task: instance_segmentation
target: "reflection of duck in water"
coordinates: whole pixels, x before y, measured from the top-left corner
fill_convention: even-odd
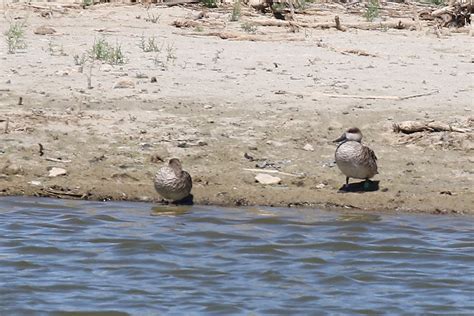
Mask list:
[[[368,147],[361,144],[362,134],[358,128],[354,127],[349,129],[339,138],[333,142],[341,142],[336,149],[335,156],[336,163],[339,168],[346,177],[346,188],[349,183],[349,178],[365,179],[364,188],[367,188],[368,184],[368,179],[371,178],[378,173],[377,166],[377,158],[373,150]]]
[[[175,158],[169,160],[169,164],[159,169],[155,176],[154,185],[156,190],[164,199],[172,201],[179,201],[189,196],[192,188],[192,179],[189,173],[183,170],[180,160]]]

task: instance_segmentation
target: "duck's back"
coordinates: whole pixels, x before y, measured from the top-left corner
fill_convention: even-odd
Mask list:
[[[377,168],[376,157],[373,151],[369,148],[356,141],[348,141],[338,146],[336,150],[335,159],[340,170],[347,176],[352,178],[367,179],[373,177],[377,172]]]
[[[178,178],[175,173],[173,169],[169,167],[163,167],[155,174],[154,184],[156,191],[164,198],[168,200],[178,201],[188,196],[190,193],[192,186],[192,180],[190,174],[183,170]]]

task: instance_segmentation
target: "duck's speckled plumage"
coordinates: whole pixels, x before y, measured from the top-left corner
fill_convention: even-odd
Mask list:
[[[373,150],[368,147],[361,144],[362,134],[358,128],[351,128],[342,135],[337,141],[343,141],[338,146],[335,153],[335,157],[336,163],[340,170],[349,178],[366,179],[370,179],[378,173],[377,162],[377,158]]]
[[[174,158],[169,161],[168,167],[167,165],[159,169],[155,176],[154,185],[156,190],[164,199],[172,201],[179,201],[185,198],[190,194],[192,187],[192,179],[189,173],[183,170],[182,169],[181,164],[179,160]]]

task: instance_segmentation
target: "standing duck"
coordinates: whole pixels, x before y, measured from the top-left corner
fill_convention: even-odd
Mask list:
[[[180,160],[176,158],[169,159],[168,165],[163,167],[159,169],[155,176],[154,181],[154,185],[156,190],[164,199],[169,200],[175,202],[182,200],[190,195],[192,187],[192,179],[189,173],[183,170]]]
[[[354,127],[349,129],[340,137],[333,142],[340,142],[336,150],[335,155],[336,164],[342,172],[342,173],[346,175],[346,180],[345,189],[349,184],[349,178],[365,179],[364,189],[368,188],[369,184],[368,180],[377,174],[378,174],[377,165],[377,158],[373,150],[368,147],[361,144],[362,134],[358,127]]]

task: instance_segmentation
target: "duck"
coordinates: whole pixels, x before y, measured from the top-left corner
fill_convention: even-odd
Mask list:
[[[189,196],[192,188],[192,179],[189,173],[182,169],[181,161],[177,158],[173,158],[169,160],[168,164],[159,169],[154,178],[154,187],[158,194],[164,199],[173,202],[177,202],[182,200]]]
[[[333,142],[339,143],[335,152],[335,160],[338,167],[346,177],[346,183],[344,187],[345,188],[349,187],[349,178],[363,179],[365,180],[364,185],[364,189],[367,189],[369,185],[369,179],[378,174],[377,157],[373,150],[361,143],[363,135],[359,128],[353,127],[348,129],[337,139]]]

